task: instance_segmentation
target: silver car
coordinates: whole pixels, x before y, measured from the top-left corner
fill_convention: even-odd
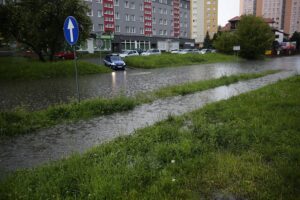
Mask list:
[[[119,55],[122,59],[123,58],[130,56],[137,56],[140,54],[135,50],[126,50],[122,51]]]

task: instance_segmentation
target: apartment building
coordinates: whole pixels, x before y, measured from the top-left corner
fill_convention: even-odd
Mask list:
[[[191,0],[191,32],[191,36],[194,40],[195,38],[195,42],[198,46],[202,46],[205,37],[207,32],[208,32],[211,37],[218,31],[218,0]]]
[[[240,15],[256,15],[256,0],[240,0]]]
[[[240,10],[241,14],[252,14],[254,15],[272,19],[276,22],[273,25],[274,28],[281,30],[291,35],[296,31],[300,31],[300,0],[240,0]]]
[[[91,19],[93,24],[92,31],[96,36],[96,38],[90,38],[85,45],[82,46],[82,50],[88,50],[90,53],[97,49],[97,40],[101,39],[103,41],[102,50],[111,50],[116,51],[132,49],[147,49],[156,48],[167,51],[174,49],[176,49],[194,46],[194,40],[190,39],[190,0],[84,0],[90,9],[87,14]]]

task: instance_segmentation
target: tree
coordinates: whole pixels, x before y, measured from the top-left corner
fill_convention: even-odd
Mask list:
[[[296,43],[297,46],[296,47],[299,52],[300,50],[300,32],[295,31],[290,39],[290,41],[296,41],[297,45]]]
[[[238,43],[238,41],[235,33],[233,32],[220,32],[217,37],[213,44],[214,48],[215,48],[220,52],[227,54],[232,54],[233,52],[233,46],[237,45]]]
[[[52,61],[55,53],[63,48],[64,44],[64,40],[63,27],[64,21],[67,16],[74,16],[77,20],[79,24],[79,29],[80,33],[79,38],[79,42],[85,40],[89,35],[91,24],[90,18],[86,15],[88,8],[82,0],[54,0],[50,1],[46,0],[23,0],[19,2],[16,2],[12,0],[8,0],[5,5],[0,5],[0,30],[6,38],[11,37],[17,41],[31,48],[38,56],[41,61],[48,59]]]
[[[211,46],[211,41],[208,31],[206,33],[205,39],[204,37],[203,47],[206,48],[211,48],[212,44]]]
[[[274,34],[268,24],[260,17],[258,17],[250,15],[245,15],[243,16],[242,16],[240,21],[237,27],[237,31],[236,33],[238,41],[241,47],[240,55],[245,58],[250,59],[255,59],[264,54],[267,49],[271,49],[272,45],[273,42],[275,38]]]

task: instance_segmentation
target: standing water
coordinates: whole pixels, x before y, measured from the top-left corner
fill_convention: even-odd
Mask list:
[[[46,130],[42,130],[37,133],[30,134],[7,139],[0,140],[0,168],[3,176],[5,171],[10,171],[22,168],[26,168],[36,166],[49,161],[63,158],[73,153],[77,152],[81,153],[90,148],[121,135],[127,135],[134,132],[135,129],[142,128],[167,118],[170,115],[179,115],[203,107],[205,104],[229,98],[245,92],[251,91],[285,78],[295,75],[298,72],[290,70],[252,80],[241,82],[227,86],[223,86],[197,93],[184,96],[171,97],[163,100],[158,100],[150,104],[145,104],[137,107],[132,111],[118,113],[72,124],[62,124]]]
[[[79,77],[80,90],[81,98],[84,99],[98,97],[110,97],[118,95],[121,93],[130,96],[142,91],[148,91],[169,85],[180,84],[185,82],[217,78],[226,75],[230,75],[240,73],[257,72],[272,69],[294,69],[299,66],[300,60],[299,56],[277,58],[267,61],[251,61],[236,63],[222,63],[188,66],[184,67],[164,68],[147,70],[137,69],[129,69],[125,71],[115,72],[98,75],[90,75]],[[76,90],[73,76],[69,78],[62,78],[45,80],[23,81],[0,81],[0,110],[8,110],[20,106],[24,106],[31,110],[35,110],[48,107],[50,105],[69,102],[76,98]]]

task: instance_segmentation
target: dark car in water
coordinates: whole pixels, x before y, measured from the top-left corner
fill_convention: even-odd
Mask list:
[[[103,61],[104,61],[104,64],[109,67],[115,70],[125,70],[126,64],[122,59],[120,56],[112,54],[108,55],[106,55]]]

